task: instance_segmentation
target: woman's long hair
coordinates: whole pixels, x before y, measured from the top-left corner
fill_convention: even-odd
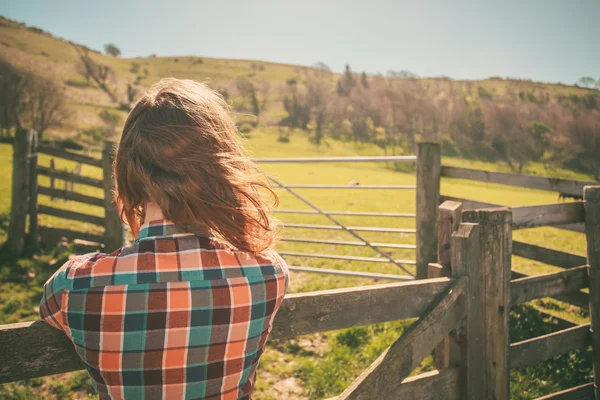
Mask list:
[[[189,80],[163,79],[148,90],[137,102],[127,118],[116,156],[114,171],[116,183],[116,201],[120,209],[122,221],[127,222],[136,237],[144,218],[144,205],[152,201],[158,205],[167,219],[178,225],[201,231],[207,227],[232,245],[241,250],[256,253],[272,248],[277,240],[275,223],[260,192],[261,188],[274,197],[274,207],[278,204],[278,197],[245,152],[228,106],[220,95],[203,84]]]

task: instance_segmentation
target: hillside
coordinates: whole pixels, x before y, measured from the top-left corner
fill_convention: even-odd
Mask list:
[[[272,63],[259,61],[217,59],[202,57],[167,57],[117,58],[91,50],[90,58],[98,64],[108,66],[111,71],[107,82],[119,98],[124,97],[129,83],[133,85],[138,93],[163,77],[187,78],[208,82],[212,87],[228,91],[235,106],[236,96],[235,80],[241,77],[251,78],[256,86],[266,85],[263,102],[266,117],[260,124],[274,125],[287,114],[281,102],[286,93],[286,83],[293,81],[306,82],[312,74],[323,72],[310,67]],[[88,84],[81,73],[80,61],[75,44],[33,27],[0,17],[0,54],[12,64],[52,79],[64,88],[67,96],[70,117],[62,128],[53,130],[51,137],[61,138],[73,136],[79,129],[103,123],[97,114],[105,109],[114,109],[123,119],[127,112],[118,109],[105,93],[92,83]],[[596,95],[597,91],[571,86],[494,78],[477,81],[458,81],[445,78],[425,78],[418,80],[431,96],[460,93],[468,100],[476,101],[479,97],[502,96],[517,89],[521,92],[530,93],[542,92],[552,97],[581,97],[591,94]],[[333,83],[344,75],[325,72],[326,81]],[[401,78],[387,78],[391,86]],[[368,76],[374,80],[382,80],[383,76]]]

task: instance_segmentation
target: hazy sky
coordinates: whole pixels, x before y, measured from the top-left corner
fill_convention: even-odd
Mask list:
[[[44,29],[56,35],[100,50],[106,42],[114,42],[123,51],[123,56],[178,55],[252,59],[308,65],[321,61],[340,72],[348,62],[354,70],[374,73],[405,69],[426,77],[445,75],[458,79],[474,79],[492,76],[530,78],[538,81],[573,83],[582,76],[600,77],[600,0],[436,0],[413,1],[353,0],[337,1],[319,0],[273,1],[263,0],[243,1],[141,0],[97,1],[74,0],[0,0],[0,14]]]

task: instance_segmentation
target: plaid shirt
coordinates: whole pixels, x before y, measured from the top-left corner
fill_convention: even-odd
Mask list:
[[[73,258],[59,269],[46,283],[40,307],[41,318],[50,325],[65,332],[74,345],[102,399],[249,399],[253,389],[257,365],[272,327],[274,316],[281,304],[287,287],[288,275],[286,264],[275,251],[267,252],[259,256],[236,250],[213,239],[188,233],[168,221],[156,221],[141,227],[139,236],[133,244],[109,254],[96,253]]]

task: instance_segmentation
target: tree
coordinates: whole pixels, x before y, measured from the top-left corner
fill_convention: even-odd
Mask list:
[[[119,48],[115,45],[111,43],[109,43],[104,46],[105,53],[114,57],[119,57],[121,54],[121,52]]]
[[[54,81],[38,76],[34,76],[31,80],[31,84],[28,91],[27,118],[32,128],[36,130],[40,139],[48,129],[61,127],[68,118],[68,111],[66,105],[66,96],[63,88]]]
[[[259,121],[261,112],[266,106],[270,86],[268,82],[264,81],[262,85],[262,89],[258,89],[257,85],[253,81],[248,78],[242,76],[236,79],[236,87],[238,92],[242,98],[242,102],[237,109],[245,110],[248,109]]]
[[[361,81],[363,88],[369,89],[369,84],[366,72],[363,71],[361,75]]]
[[[0,130],[8,130],[14,127],[21,128],[23,124],[23,111],[26,107],[27,99],[26,94],[31,82],[31,75],[16,68],[4,59],[0,58]]]
[[[596,110],[577,116],[572,116],[562,119],[558,128],[559,136],[555,143],[557,157],[568,165],[585,171],[593,174],[596,181],[600,180],[600,111]]]
[[[75,46],[75,49],[80,59],[80,63],[78,67],[80,74],[88,80],[91,79],[97,84],[99,88],[105,92],[113,102],[121,104],[112,90],[108,85],[108,79],[112,74],[112,70],[106,65],[97,63],[90,57],[88,49],[80,46]]]

